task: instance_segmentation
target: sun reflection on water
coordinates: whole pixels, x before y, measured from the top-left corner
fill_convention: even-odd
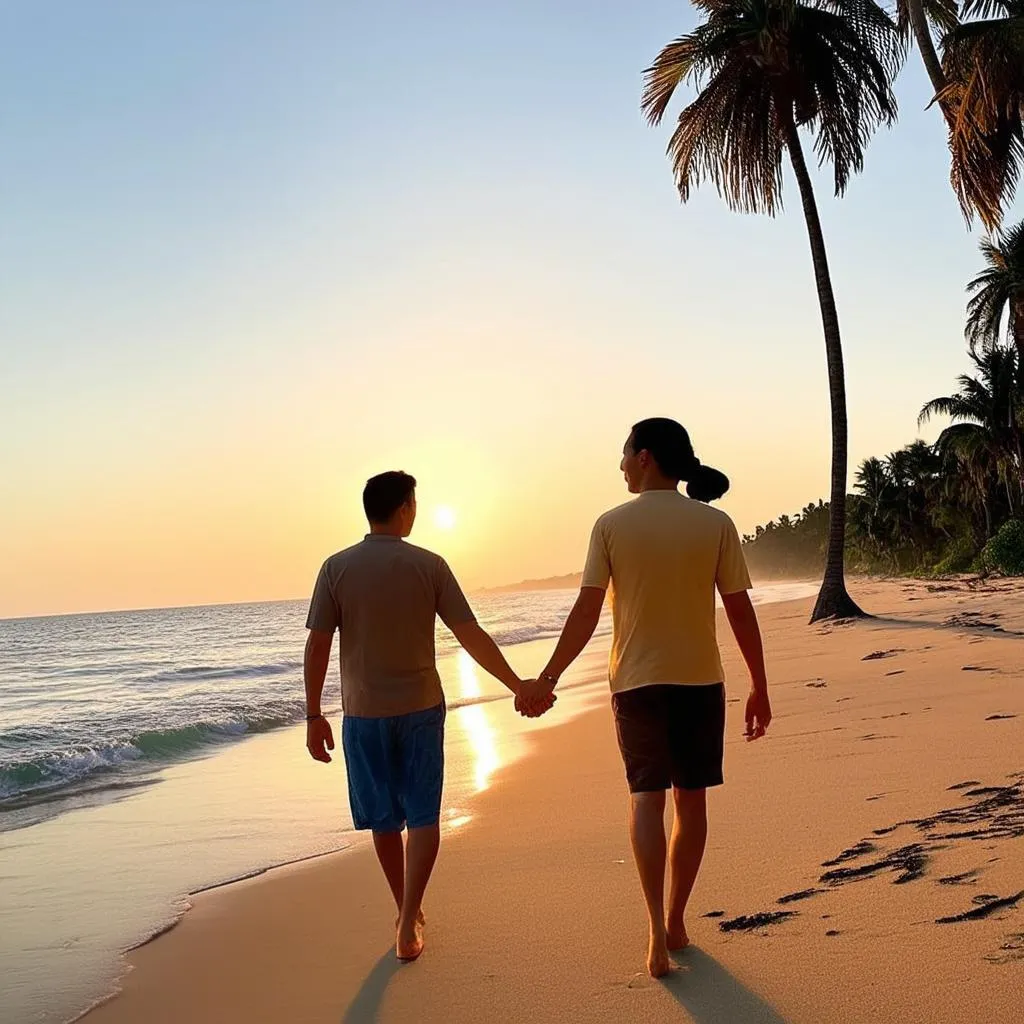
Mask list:
[[[456,718],[466,734],[473,757],[473,775],[476,792],[480,792],[488,788],[492,774],[501,765],[495,733],[490,720],[487,705],[475,704],[461,707]],[[476,665],[463,649],[458,654],[458,669],[461,698],[479,697],[482,693]]]

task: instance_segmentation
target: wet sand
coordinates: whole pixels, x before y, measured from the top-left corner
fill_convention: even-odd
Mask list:
[[[200,895],[180,926],[134,953],[122,993],[87,1016],[88,1023],[150,1021],[556,1021],[833,1022],[1017,1021],[1024,981],[1024,584],[888,583],[858,584],[855,595],[878,618],[850,625],[807,627],[810,600],[762,607],[776,717],[768,738],[749,745],[741,737],[746,682],[733,643],[724,637],[730,698],[725,785],[710,798],[711,834],[687,923],[693,944],[664,983],[644,975],[645,923],[625,829],[625,787],[607,705],[530,736],[531,751],[472,800],[472,822],[447,836],[428,899],[428,948],[420,962],[400,967],[391,955],[393,908],[369,848],[362,848],[286,868]]]

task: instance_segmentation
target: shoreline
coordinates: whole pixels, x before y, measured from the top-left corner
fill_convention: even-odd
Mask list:
[[[976,840],[932,843],[928,830],[964,811],[984,817],[984,793],[1000,789],[1016,800],[1013,775],[1024,770],[1024,696],[1016,644],[1024,626],[1024,584],[1003,581],[980,594],[963,586],[936,594],[906,581],[871,585],[868,604],[890,616],[841,626],[807,627],[807,600],[759,608],[766,630],[777,715],[768,739],[749,746],[736,737],[738,690],[744,678],[731,644],[725,642],[730,691],[726,786],[714,794],[708,857],[692,906],[695,949],[668,985],[652,983],[641,975],[644,926],[621,811],[625,791],[605,703],[528,739],[526,754],[473,799],[474,827],[449,834],[429,896],[431,926],[424,961],[401,969],[391,966],[388,899],[368,846],[222,887],[197,899],[180,927],[129,956],[121,993],[88,1015],[91,1022],[221,1020],[228,1005],[237,1019],[335,1021],[422,1019],[647,1020],[787,1020],[817,1024],[826,1019],[936,1020],[955,1005],[958,1019],[1015,1020],[1008,993],[1024,979],[1024,957],[1002,949],[1008,933],[1024,932],[1024,912],[995,905],[981,921],[925,926],[971,908],[972,889],[934,883],[975,870],[987,892],[1004,899],[1024,866],[1024,839],[982,828],[999,857],[979,867]],[[892,891],[889,861],[875,868],[856,844],[871,843],[881,858],[890,836],[906,845],[924,844],[922,875]],[[833,992],[802,986],[792,964],[805,961],[839,969]],[[824,884],[806,868],[836,858],[859,871]],[[562,941],[567,929],[603,936],[582,960]],[[706,1016],[711,991],[728,993],[727,1016]],[[767,913],[796,914],[746,931],[741,919]],[[863,940],[880,929],[891,938],[880,946]],[[987,982],[976,964],[987,959],[993,973]],[[970,778],[977,790],[951,790]],[[566,751],[576,774],[565,777]]]

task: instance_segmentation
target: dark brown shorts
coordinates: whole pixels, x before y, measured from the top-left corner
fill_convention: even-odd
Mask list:
[[[630,791],[634,793],[664,790],[673,787],[692,790],[721,785],[723,781],[723,753],[726,703],[724,683],[707,685],[651,685],[615,694],[612,699],[617,733]]]

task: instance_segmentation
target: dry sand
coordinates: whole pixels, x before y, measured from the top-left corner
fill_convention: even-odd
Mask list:
[[[399,967],[391,954],[393,909],[368,847],[289,868],[200,896],[179,927],[133,954],[122,993],[87,1017],[88,1024],[116,1022],[474,1022],[693,1021],[702,1024],[745,1022],[1019,1022],[1024,973],[1024,586],[1014,583],[930,585],[900,582],[860,584],[855,595],[880,618],[850,625],[808,628],[809,600],[762,608],[776,718],[767,739],[747,745],[741,735],[745,677],[730,638],[723,638],[730,683],[726,784],[711,797],[711,833],[705,864],[691,904],[689,927],[694,944],[664,984],[643,975],[646,927],[625,829],[625,787],[607,707],[537,735],[532,755],[505,771],[475,803],[473,824],[447,838],[428,898],[428,949],[419,963]],[[744,916],[783,912],[795,915],[748,930],[722,930]]]

